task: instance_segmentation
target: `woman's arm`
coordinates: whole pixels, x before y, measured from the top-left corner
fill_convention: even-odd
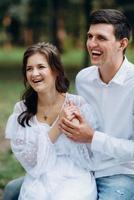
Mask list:
[[[11,147],[14,154],[24,168],[31,176],[36,177],[43,173],[47,170],[51,168],[55,165],[56,159],[57,158],[54,146],[50,139],[48,135],[50,129],[46,129],[41,127],[38,127],[35,123],[31,121],[31,127],[27,126],[23,127],[19,124],[18,123],[17,119],[21,111],[19,110],[18,112],[18,106],[17,106],[13,113],[9,118],[6,128],[6,136],[11,142]]]

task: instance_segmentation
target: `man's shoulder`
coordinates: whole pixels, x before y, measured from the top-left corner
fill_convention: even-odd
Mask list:
[[[89,78],[92,74],[93,73],[97,70],[97,66],[90,66],[85,68],[84,68],[78,72],[77,76],[76,74],[76,79],[85,79],[87,76]]]
[[[127,60],[126,64],[127,70],[127,76],[130,77],[128,76],[132,77],[133,76],[134,78],[134,64],[131,62]]]
[[[134,68],[134,63],[130,62],[132,61],[127,60],[127,66],[132,67],[133,70]]]

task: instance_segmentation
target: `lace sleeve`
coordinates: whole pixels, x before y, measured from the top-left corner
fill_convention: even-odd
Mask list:
[[[55,151],[54,146],[51,142],[48,136],[48,133],[49,129],[40,127],[35,123],[31,121],[31,127],[27,126],[25,127],[21,127],[23,126],[19,125],[17,120],[18,116],[22,111],[20,105],[16,105],[13,113],[9,118],[6,127],[6,138],[10,139],[11,143],[11,147],[13,152],[15,156],[27,172],[28,173],[32,176],[36,177],[43,173],[54,165],[56,160],[56,155]]]
[[[54,146],[51,142],[47,136],[44,132],[37,132],[34,130],[28,132],[31,134],[33,138],[29,137],[26,133],[26,132],[22,135],[24,135],[24,138],[18,136],[18,137],[12,139],[11,142],[11,147],[13,152],[15,156],[19,161],[24,168],[31,176],[36,177],[40,176],[40,175],[52,167],[55,163],[56,159],[56,155],[55,151]],[[36,135],[37,137],[34,136]]]

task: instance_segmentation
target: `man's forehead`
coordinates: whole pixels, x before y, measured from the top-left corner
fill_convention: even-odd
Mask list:
[[[87,34],[93,34],[93,33],[101,35],[105,35],[114,34],[114,26],[110,24],[94,24],[90,26],[88,31]]]

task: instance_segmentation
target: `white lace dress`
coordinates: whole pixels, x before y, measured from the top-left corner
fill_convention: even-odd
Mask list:
[[[58,138],[55,144],[51,142],[48,136],[50,130],[52,126],[47,125],[49,124],[39,122],[35,115],[30,121],[31,127],[27,126],[25,128],[18,124],[17,119],[19,114],[25,110],[25,106],[23,102],[19,101],[15,106],[13,113],[9,118],[6,128],[6,138],[11,139],[11,147],[14,154],[26,171],[26,175],[23,183],[21,189],[20,193],[19,200],[96,200],[96,186],[94,178],[91,172],[92,164],[92,155],[90,151],[90,146],[85,144],[79,143],[74,142],[69,139],[63,134]],[[75,102],[75,104],[79,107],[81,112],[89,123],[95,128],[97,125],[95,116],[90,105],[86,103],[82,97],[70,94],[66,94],[66,99],[69,99]]]

